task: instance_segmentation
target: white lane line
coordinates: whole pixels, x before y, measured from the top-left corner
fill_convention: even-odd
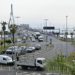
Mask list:
[[[55,73],[46,73],[46,75],[59,75],[61,74]]]
[[[0,66],[0,70],[3,70],[2,66]]]
[[[17,72],[17,75],[27,75],[28,73],[29,72],[20,72],[22,73]],[[30,75],[31,74],[29,74],[29,75]]]
[[[39,73],[34,73],[36,72],[32,73],[30,74],[32,75],[42,75]]]
[[[29,74],[23,74],[26,75],[31,75]]]

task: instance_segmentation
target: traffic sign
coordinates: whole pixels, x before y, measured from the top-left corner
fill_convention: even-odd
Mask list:
[[[56,27],[50,26],[51,27],[47,26],[44,26],[43,29],[50,30],[54,30],[55,28]]]

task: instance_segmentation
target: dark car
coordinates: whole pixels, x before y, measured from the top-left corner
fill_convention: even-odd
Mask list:
[[[27,49],[26,47],[26,52],[29,53],[33,52],[34,50],[35,52],[35,47],[28,47]]]
[[[38,45],[35,45],[35,50],[40,50],[41,49],[41,45],[40,44],[36,44]]]

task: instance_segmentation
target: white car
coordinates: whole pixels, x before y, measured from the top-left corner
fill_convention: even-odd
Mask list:
[[[20,46],[21,49],[26,50],[26,46]]]
[[[11,49],[17,49],[19,47],[17,46],[12,46],[7,49],[13,50]]]
[[[14,64],[14,60],[12,60],[12,58],[6,55],[0,55],[0,63],[3,64]]]
[[[37,41],[33,38],[31,39],[33,43],[34,42]]]

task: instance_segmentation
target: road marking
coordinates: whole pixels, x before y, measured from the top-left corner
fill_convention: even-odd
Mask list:
[[[33,72],[35,73],[31,73],[31,75],[42,75],[38,73]]]
[[[46,73],[46,75],[59,75],[61,74],[55,73]]]
[[[23,72],[23,74],[29,73],[27,72]]]
[[[11,71],[11,67],[9,67],[9,71]]]
[[[27,75],[31,75],[29,74],[24,74]]]
[[[17,75],[28,75],[28,72],[17,72]],[[29,75],[30,75],[30,74],[29,73]]]

